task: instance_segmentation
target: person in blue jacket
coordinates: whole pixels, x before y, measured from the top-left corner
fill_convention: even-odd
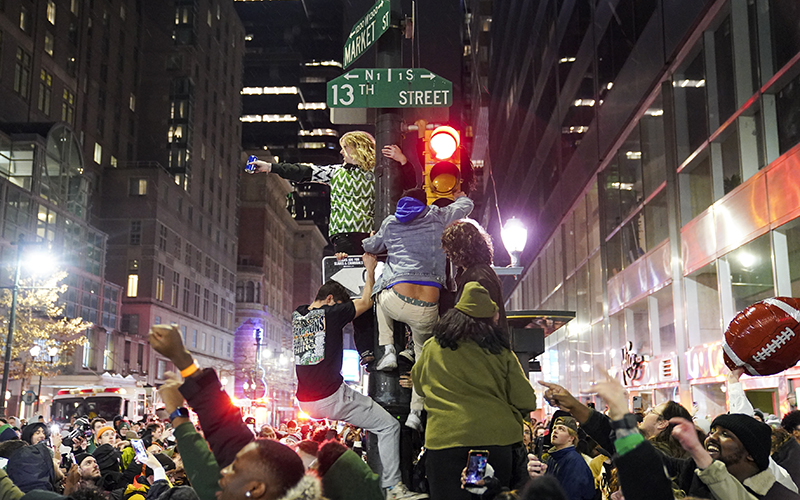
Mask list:
[[[532,470],[540,471],[549,475],[553,475],[559,482],[566,493],[569,500],[592,500],[595,495],[594,480],[591,470],[582,456],[575,448],[578,439],[578,430],[576,418],[570,417],[558,417],[554,422],[551,435],[551,447],[549,451],[549,457],[546,462],[546,467],[542,467],[534,455],[528,465],[532,477],[537,476]]]

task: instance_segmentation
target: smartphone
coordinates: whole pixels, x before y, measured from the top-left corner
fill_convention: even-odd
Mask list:
[[[470,450],[466,470],[466,479],[465,486],[477,486],[476,483],[484,478],[486,467],[488,462],[489,450]]]
[[[147,452],[143,443],[142,439],[134,439],[130,441],[135,453],[135,457],[140,463],[144,463],[148,460]]]

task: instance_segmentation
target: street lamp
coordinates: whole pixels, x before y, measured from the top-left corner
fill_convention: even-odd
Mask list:
[[[501,233],[502,240],[505,247],[511,258],[511,267],[519,267],[519,258],[524,249],[527,242],[527,230],[521,221],[515,218],[510,218],[503,227]]]
[[[262,345],[264,330],[261,328],[254,328],[254,338],[256,342],[256,369],[257,375],[254,373],[253,392],[253,399],[256,399],[256,391],[257,387],[256,376],[260,379],[263,389],[263,393],[260,398],[267,398],[267,392],[266,371],[262,365]]]
[[[41,399],[42,375],[41,371],[40,371],[38,383],[38,388],[36,394],[35,413],[38,413]],[[52,345],[47,351],[51,365],[58,352],[58,348]],[[35,344],[29,351],[30,355],[34,358],[38,357],[41,353],[41,347],[39,344]]]
[[[6,394],[8,386],[9,372],[11,360],[13,337],[16,319],[16,312],[18,293],[21,287],[19,283],[22,261],[22,253],[25,246],[42,244],[39,242],[25,242],[23,234],[20,234],[17,242],[11,242],[17,245],[16,263],[12,291],[12,297],[9,315],[8,333],[6,341],[2,382],[0,385],[0,394]],[[4,415],[6,410],[7,404],[4,398],[0,404],[0,415]],[[48,261],[44,258],[44,262]]]

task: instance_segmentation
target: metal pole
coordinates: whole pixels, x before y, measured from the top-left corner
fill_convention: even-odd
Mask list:
[[[16,318],[16,310],[19,287],[22,248],[24,243],[24,236],[20,233],[17,244],[16,268],[15,271],[14,283],[12,289],[12,298],[9,317],[8,333],[6,341],[2,383],[0,387],[0,413],[5,415],[6,407],[6,401],[5,396],[7,391],[12,348],[13,336]]]
[[[383,156],[379,151],[386,145],[401,144],[402,109],[378,109],[376,121],[376,172],[375,229],[377,230],[384,219],[394,213],[397,202],[400,196],[400,184],[399,165],[395,161]],[[395,370],[390,372],[374,371],[369,374],[368,395],[393,416],[404,423],[409,411],[410,391],[399,386],[399,372]],[[402,17],[400,0],[390,0],[391,18],[391,28],[377,40],[377,68],[402,68],[402,32],[399,26]],[[412,457],[411,448],[411,430],[401,425],[400,448],[401,472],[405,483],[409,483]],[[367,462],[375,473],[380,474],[382,467],[375,434],[370,433],[365,440]],[[405,336],[405,326],[401,323],[394,322],[394,340],[396,351],[401,352],[404,347],[400,341]],[[376,349],[376,358],[383,354],[382,349]],[[377,320],[374,337],[377,348]],[[366,313],[374,315],[374,310]]]
[[[42,376],[40,372],[37,393],[37,397],[35,405],[35,413],[39,413],[40,400],[40,396],[42,383]]]

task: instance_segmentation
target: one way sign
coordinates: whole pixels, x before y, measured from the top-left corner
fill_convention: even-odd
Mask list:
[[[340,261],[333,256],[323,258],[322,265],[323,283],[329,280],[333,280],[338,282],[346,288],[352,298],[356,298],[361,297],[366,279],[366,270],[360,256],[354,256],[348,257]],[[384,262],[378,262],[375,273],[377,279],[381,272],[384,266]]]

